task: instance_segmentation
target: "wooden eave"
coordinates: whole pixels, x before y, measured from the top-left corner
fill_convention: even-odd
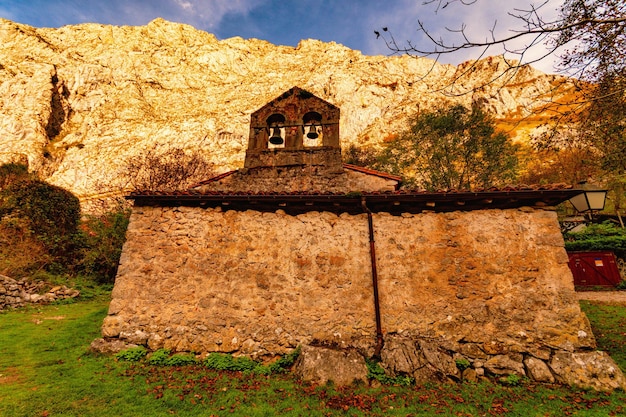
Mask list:
[[[134,200],[135,206],[160,206],[221,207],[228,210],[272,212],[282,210],[289,214],[297,214],[313,211],[323,211],[355,214],[364,212],[362,201],[373,212],[385,212],[395,215],[406,213],[466,211],[490,209],[512,209],[526,206],[533,207],[541,207],[554,206],[582,192],[580,189],[547,189],[533,190],[506,190],[471,192],[428,192],[414,191],[376,192],[339,194],[308,192],[282,193],[234,193],[183,191],[169,192],[147,191],[134,192],[126,198]]]

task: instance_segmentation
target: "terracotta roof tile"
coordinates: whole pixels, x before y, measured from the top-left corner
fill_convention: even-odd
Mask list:
[[[494,187],[486,189],[478,189],[470,191],[464,190],[446,189],[442,189],[435,191],[429,191],[421,189],[404,189],[393,191],[380,191],[366,192],[356,191],[349,193],[314,190],[294,191],[289,192],[267,191],[263,192],[255,191],[237,191],[233,192],[217,191],[210,190],[206,191],[201,191],[192,189],[171,191],[151,190],[140,190],[132,192],[130,196],[200,196],[204,195],[221,196],[345,196],[350,195],[354,196],[361,195],[365,196],[372,195],[402,196],[403,195],[443,195],[466,194],[495,193],[503,193],[529,191],[547,191],[568,190],[573,189],[573,185],[561,184],[548,184],[544,185],[520,185],[516,186],[508,185],[500,188]],[[232,171],[221,175],[225,177],[236,171]],[[213,178],[204,182],[213,181]]]

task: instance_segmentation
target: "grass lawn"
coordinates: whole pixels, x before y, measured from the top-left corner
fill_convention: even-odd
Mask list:
[[[244,374],[240,372],[218,372],[196,365],[173,367],[151,366],[144,362],[125,362],[87,352],[90,342],[99,335],[99,329],[108,307],[108,298],[103,296],[71,304],[46,306],[0,313],[0,417],[55,416],[289,416],[519,416],[613,416],[626,415],[626,394],[622,392],[607,394],[523,382],[516,386],[505,386],[493,383],[413,386],[408,387],[386,386],[373,388],[365,386],[341,388],[303,384],[288,375],[267,376]],[[622,369],[626,369],[625,334],[626,308],[583,302],[582,307],[588,314],[601,348],[611,353]]]

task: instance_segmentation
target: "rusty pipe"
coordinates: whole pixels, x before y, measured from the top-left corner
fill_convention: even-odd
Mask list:
[[[373,220],[372,212],[367,206],[365,197],[361,197],[361,206],[366,213],[368,218],[369,239],[370,247],[370,253],[372,277],[374,300],[375,317],[376,327],[376,344],[373,357],[379,360],[384,343],[381,321],[380,303],[379,299],[378,282],[374,233]]]

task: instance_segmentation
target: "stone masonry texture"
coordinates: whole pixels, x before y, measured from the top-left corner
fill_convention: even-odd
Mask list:
[[[108,315],[102,327],[104,338],[146,345],[151,349],[168,348],[175,351],[224,352],[265,359],[289,352],[299,345],[326,346],[356,350],[369,357],[374,351],[376,332],[367,216],[312,211],[292,217],[281,211],[267,213],[184,207],[134,207]],[[384,368],[391,374],[409,374],[419,379],[455,379],[461,375],[454,365],[456,357],[468,360],[477,373],[541,375],[540,379],[570,382],[565,365],[550,372],[548,366],[557,354],[565,358],[597,347],[590,326],[577,301],[556,216],[554,211],[524,208],[465,212],[408,214],[397,216],[381,213],[373,214],[382,328],[386,344],[382,352]],[[625,386],[622,374],[607,364],[611,386]],[[576,384],[596,387],[582,379]]]

